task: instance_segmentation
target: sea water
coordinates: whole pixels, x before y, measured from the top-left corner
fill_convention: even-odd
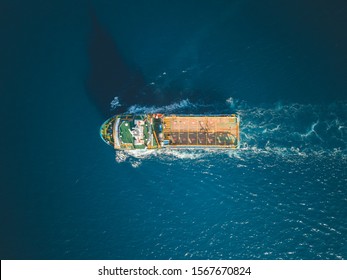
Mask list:
[[[8,1],[2,6],[0,55],[1,59],[1,150],[0,258],[6,259],[347,259],[347,104],[346,9],[341,1],[252,1],[147,1],[80,1],[32,1],[28,4]],[[239,150],[165,150],[138,152],[116,152],[99,138],[99,126],[110,116],[124,112],[137,114],[150,112],[215,114],[236,113],[240,116],[241,145]]]

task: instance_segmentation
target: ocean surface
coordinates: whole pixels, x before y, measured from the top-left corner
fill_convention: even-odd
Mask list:
[[[1,121],[0,154],[0,259],[330,259],[347,259],[347,6],[345,1],[272,0],[170,1],[149,0],[145,1],[11,1],[5,0],[0,3],[0,111]],[[158,112],[167,113],[238,113],[241,119],[241,146],[239,150],[169,150],[117,153],[99,138],[99,126],[110,116],[123,112],[134,113]]]

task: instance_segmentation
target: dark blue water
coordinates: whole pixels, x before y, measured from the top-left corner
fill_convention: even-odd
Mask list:
[[[3,1],[0,7],[0,81],[1,151],[0,259],[347,259],[347,118],[347,7],[343,1],[175,1],[169,4],[158,0],[144,1],[35,1]],[[99,138],[99,126],[107,118],[119,112],[141,113],[154,111],[169,113],[216,113],[237,112],[241,118],[241,149],[237,151],[199,150],[179,150],[138,153],[116,153]]]

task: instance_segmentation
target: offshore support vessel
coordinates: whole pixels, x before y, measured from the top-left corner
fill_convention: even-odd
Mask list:
[[[236,114],[224,115],[175,115],[153,114],[146,114],[136,115],[124,114],[114,116],[105,121],[100,128],[100,135],[104,142],[118,150],[152,149],[171,148],[213,148],[236,149],[240,146],[239,126],[240,120]]]

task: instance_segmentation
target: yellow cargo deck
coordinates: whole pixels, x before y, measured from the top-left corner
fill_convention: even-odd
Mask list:
[[[237,148],[239,144],[239,121],[237,115],[221,116],[179,116],[172,115],[163,117],[163,129],[164,139],[170,141],[170,146],[208,146]]]

